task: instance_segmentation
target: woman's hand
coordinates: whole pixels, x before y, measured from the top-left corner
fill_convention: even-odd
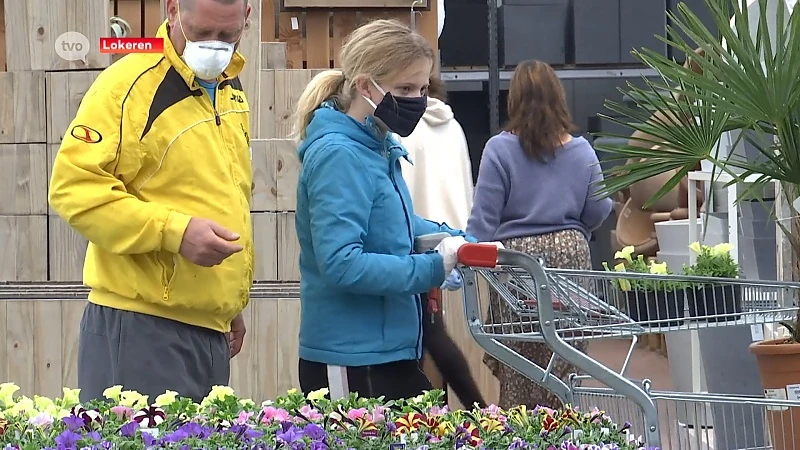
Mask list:
[[[442,256],[444,265],[444,272],[449,274],[456,266],[458,262],[458,251],[462,245],[467,244],[467,242],[462,236],[452,236],[443,239],[435,248],[434,250]]]

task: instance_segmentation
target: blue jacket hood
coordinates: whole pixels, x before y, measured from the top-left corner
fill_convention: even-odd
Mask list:
[[[298,156],[302,163],[307,150],[313,143],[322,138],[334,134],[338,134],[350,139],[378,153],[382,152],[391,147],[396,147],[400,152],[399,157],[407,157],[408,153],[391,134],[382,131],[371,116],[366,118],[366,123],[360,123],[352,117],[337,109],[333,100],[327,100],[313,114],[310,122],[306,129],[306,139],[302,141],[298,147]]]

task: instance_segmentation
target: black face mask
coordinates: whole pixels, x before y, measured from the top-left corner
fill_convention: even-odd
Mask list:
[[[427,96],[415,97],[395,97],[390,92],[386,92],[382,100],[375,108],[374,117],[378,119],[393,132],[403,137],[407,137],[411,134],[426,111],[427,105]],[[382,92],[382,91],[373,80],[373,84]]]

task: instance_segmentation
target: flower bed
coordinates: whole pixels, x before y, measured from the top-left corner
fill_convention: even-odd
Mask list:
[[[2,411],[0,422],[0,443],[7,449],[181,449],[273,449],[284,448],[293,450],[360,449],[483,449],[624,450],[642,449],[629,432],[630,424],[619,426],[601,411],[580,412],[569,407],[562,412],[539,406],[531,411],[521,406],[505,412],[494,406],[470,411],[451,411],[439,405],[442,391],[433,391],[406,401],[389,402],[352,396],[336,402],[328,401],[326,389],[312,393],[307,398],[295,390],[289,391],[286,396],[257,405],[253,401],[237,398],[230,387],[216,387],[199,405],[168,391],[151,402],[146,396],[114,386],[105,391],[106,400],[79,405],[78,390],[65,388],[61,398],[15,396],[18,386],[10,383],[0,384],[0,404]]]

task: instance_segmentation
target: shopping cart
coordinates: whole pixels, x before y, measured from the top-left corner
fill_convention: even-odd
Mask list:
[[[471,335],[487,353],[555,394],[562,402],[584,409],[598,407],[631,423],[633,432],[648,445],[670,450],[681,449],[735,450],[752,449],[800,450],[800,430],[795,430],[797,436],[793,442],[776,442],[786,427],[791,427],[791,414],[800,414],[800,401],[768,399],[751,395],[653,391],[650,379],[636,380],[626,378],[625,373],[638,337],[645,334],[695,330],[710,330],[733,326],[770,324],[793,319],[797,312],[800,284],[757,280],[722,279],[600,271],[563,270],[546,268],[543,262],[523,253],[486,244],[467,244],[459,250],[459,261],[464,267],[465,314]],[[630,338],[631,344],[621,371],[613,370],[571,345],[574,340]],[[554,353],[547,367],[542,367],[511,349],[507,344],[513,341],[546,343]],[[566,381],[551,374],[557,357],[575,366],[582,374],[572,374]],[[632,279],[662,287],[660,291],[621,290]],[[479,280],[485,281],[493,295],[491,301],[479,295]],[[712,282],[717,288],[710,292],[686,288]],[[605,388],[583,386],[588,379],[598,380]],[[692,425],[713,421],[713,428]],[[723,305],[719,310],[710,310],[709,305]]]

